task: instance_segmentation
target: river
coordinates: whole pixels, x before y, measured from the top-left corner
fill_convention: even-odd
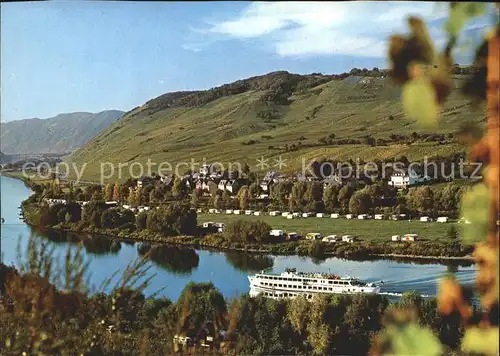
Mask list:
[[[160,294],[174,300],[178,298],[183,288],[189,281],[202,282],[212,281],[225,297],[230,298],[249,291],[248,274],[262,267],[271,266],[273,270],[279,272],[291,266],[303,271],[312,271],[327,272],[358,277],[368,282],[384,280],[383,292],[396,295],[409,290],[414,290],[424,295],[432,296],[436,294],[438,278],[452,271],[461,283],[471,283],[474,278],[474,266],[468,266],[433,264],[420,264],[412,262],[399,262],[386,260],[368,261],[351,261],[334,258],[319,261],[309,258],[294,256],[247,256],[243,253],[231,253],[196,250],[199,259],[186,267],[185,261],[181,261],[182,266],[172,265],[164,266],[151,261],[150,273],[156,274],[145,291],[147,295],[161,290]],[[30,236],[47,241],[54,248],[56,256],[62,259],[68,246],[73,249],[77,248],[76,244],[67,242],[59,242],[47,238],[46,234],[34,231],[20,219],[20,203],[32,193],[21,180],[1,176],[0,186],[1,202],[1,214],[5,221],[1,226],[1,253],[3,263],[17,266],[17,247],[20,242],[21,252],[25,251]],[[92,286],[98,286],[115,271],[123,271],[128,264],[140,257],[136,244],[129,244],[121,242],[115,252],[95,253],[89,248],[84,251],[86,260],[90,262],[90,281]]]

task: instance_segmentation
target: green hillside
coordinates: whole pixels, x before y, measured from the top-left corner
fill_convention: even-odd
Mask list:
[[[145,164],[148,158],[157,163],[167,161],[172,164],[194,160],[198,162],[247,162],[255,172],[258,157],[272,158],[281,155],[287,159],[285,171],[300,170],[302,157],[307,160],[324,158],[345,159],[382,159],[405,155],[411,160],[421,159],[425,156],[444,155],[465,149],[451,136],[466,119],[478,122],[484,122],[484,114],[473,111],[468,101],[458,91],[466,75],[454,75],[455,88],[443,111],[440,132],[444,137],[437,141],[423,138],[409,145],[400,139],[390,139],[391,135],[404,135],[409,137],[413,132],[424,133],[413,120],[404,117],[399,99],[400,91],[385,76],[329,76],[317,74],[304,76],[281,72],[274,72],[263,76],[251,78],[206,91],[168,93],[152,100],[133,110],[73,154],[69,160],[79,164],[87,163],[85,178],[98,179],[100,162],[125,163],[140,162]],[[366,136],[378,139],[375,145],[369,145]],[[122,179],[126,178],[128,170],[124,169]]]

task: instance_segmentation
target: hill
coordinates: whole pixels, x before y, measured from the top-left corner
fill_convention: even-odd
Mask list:
[[[6,154],[33,153],[64,153],[72,151],[82,146],[99,133],[118,120],[125,113],[117,110],[109,110],[97,113],[80,112],[60,114],[54,117],[46,119],[41,119],[37,118],[1,123],[0,129],[1,135],[1,151]]]
[[[471,112],[470,103],[460,95],[458,88],[468,75],[454,74],[454,89],[444,108],[439,135],[423,132],[413,120],[404,117],[400,100],[400,90],[394,86],[384,71],[358,72],[354,75],[323,75],[318,73],[299,75],[286,72],[276,72],[235,82],[205,91],[179,92],[164,94],[125,114],[121,120],[112,125],[71,156],[70,160],[78,164],[87,163],[86,178],[98,178],[100,162],[123,163],[141,162],[145,165],[148,159],[158,164],[166,161],[173,165],[179,162],[220,162],[226,165],[230,162],[248,162],[252,170],[256,170],[257,159],[264,155],[271,165],[280,154],[288,161],[284,171],[300,169],[302,160],[332,158],[340,160],[353,159],[382,159],[405,155],[411,160],[436,155],[446,155],[464,148],[453,139],[453,133],[465,120],[483,122],[484,115]],[[122,179],[126,178],[128,169],[122,171]],[[260,167],[265,171],[272,167]]]

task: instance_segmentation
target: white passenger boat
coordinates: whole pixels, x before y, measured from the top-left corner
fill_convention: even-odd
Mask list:
[[[305,295],[309,300],[314,294],[321,293],[351,294],[360,293],[380,293],[380,285],[373,283],[366,283],[356,278],[348,277],[341,277],[333,274],[325,273],[312,273],[298,272],[293,268],[279,274],[268,273],[264,271],[248,277],[250,284],[250,296],[254,297],[260,294],[272,298],[292,298],[299,295]]]

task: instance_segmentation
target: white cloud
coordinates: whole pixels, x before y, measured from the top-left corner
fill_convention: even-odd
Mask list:
[[[301,56],[338,54],[371,57],[385,57],[387,39],[393,32],[407,32],[406,18],[410,15],[422,16],[426,21],[442,20],[448,12],[446,6],[439,7],[432,3],[424,2],[253,2],[236,15],[225,20],[205,22],[208,28],[202,32],[211,39],[261,40],[272,50],[280,56]],[[441,30],[437,30],[437,36],[444,38]]]

